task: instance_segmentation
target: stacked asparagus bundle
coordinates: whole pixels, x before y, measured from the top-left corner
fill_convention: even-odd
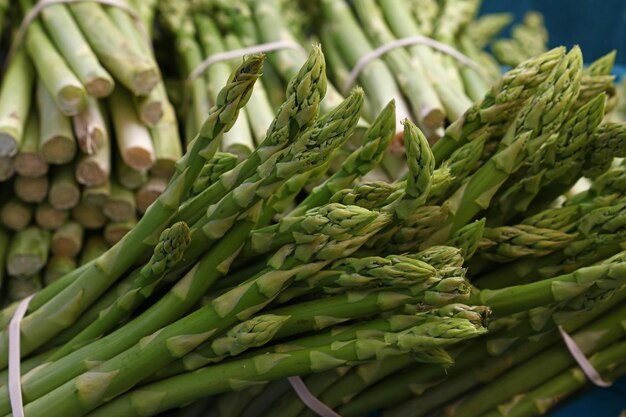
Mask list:
[[[547,51],[548,33],[543,21],[543,15],[536,12],[528,12],[521,23],[515,25],[512,29],[510,39],[499,39],[493,42],[492,47],[493,53],[500,63],[504,65],[515,66],[529,58]]]
[[[0,223],[13,232],[8,249],[7,272],[11,279],[7,282],[8,300],[14,300],[30,293],[76,267],[81,249],[98,236],[106,242],[105,248],[115,243],[136,223],[138,218],[164,189],[182,152],[174,110],[166,95],[163,83],[145,30],[152,27],[152,17],[144,7],[142,13],[143,21],[135,20],[129,12],[115,7],[96,4],[49,5],[19,31],[17,24],[33,7],[32,0],[22,0],[10,11],[15,14],[13,46],[0,91],[0,181],[4,182],[0,215]]]

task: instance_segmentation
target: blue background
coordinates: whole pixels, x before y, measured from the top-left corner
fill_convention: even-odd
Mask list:
[[[617,58],[616,75],[623,75],[626,71],[626,0],[483,0],[482,13],[499,12],[510,12],[515,13],[517,20],[521,20],[526,10],[537,10],[544,14],[546,26],[548,30],[550,47],[562,45],[570,47],[576,44],[581,46],[586,62],[590,62],[614,49],[618,51]]]

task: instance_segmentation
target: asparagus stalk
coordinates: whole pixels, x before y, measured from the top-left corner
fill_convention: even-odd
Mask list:
[[[0,181],[5,181],[11,178],[15,174],[14,161],[13,157],[2,156],[0,159]]]
[[[86,229],[91,230],[101,229],[106,224],[107,220],[106,217],[102,211],[102,207],[88,205],[82,202],[73,207],[71,211],[72,218]]]
[[[35,178],[31,178],[19,176],[16,176],[13,182],[13,189],[16,196],[25,202],[30,203],[39,203],[43,202],[48,194],[49,184],[49,180],[46,176]]]
[[[82,247],[84,231],[81,225],[75,222],[66,223],[54,232],[51,239],[50,249],[53,255],[60,257],[72,258],[76,256],[80,253]]]
[[[7,286],[7,293],[9,300],[14,301],[19,301],[35,293],[42,288],[40,276],[38,274],[30,276],[21,279],[17,279],[14,277],[8,281]]]
[[[41,81],[48,93],[52,102],[62,115],[71,116],[78,114],[86,105],[87,92],[81,82],[70,68],[64,58],[57,50],[51,41],[46,32],[38,20],[34,20],[30,24],[26,33],[24,43],[26,50],[36,69]],[[33,6],[29,0],[20,0],[20,5],[25,13]],[[67,29],[72,31],[72,26]]]
[[[66,223],[69,217],[69,212],[66,210],[60,210],[53,207],[47,201],[38,205],[37,206],[35,212],[35,219],[38,226],[46,230],[51,231],[56,230]]]
[[[490,139],[502,136],[513,121],[515,116],[526,104],[529,98],[537,93],[537,88],[545,82],[551,75],[554,69],[562,60],[565,52],[564,48],[557,48],[524,62],[504,75],[500,81],[494,85],[480,102],[470,107],[461,118],[457,120],[447,128],[444,137],[433,146],[433,151],[437,165],[441,164],[452,152],[467,142],[480,138]]]
[[[94,153],[99,149],[109,143],[108,132],[102,108],[96,98],[88,97],[86,106],[81,112],[72,118],[75,136],[79,147],[83,153],[90,155]]]
[[[302,215],[308,209],[319,206],[330,199],[337,192],[348,187],[356,178],[364,175],[381,162],[383,156],[395,131],[395,103],[391,100],[365,133],[362,146],[349,155],[340,168],[322,184],[314,189],[288,216]]]
[[[149,208],[151,204],[155,202],[166,189],[167,183],[165,179],[158,177],[151,177],[148,181],[137,190],[135,194],[135,202],[137,209],[141,214],[145,214]]]
[[[110,94],[114,86],[114,81],[110,74],[103,68],[65,5],[53,5],[45,8],[41,11],[41,19],[47,31],[70,68],[83,85],[90,96],[97,97],[104,97]],[[22,3],[27,4],[30,9],[33,1],[27,0]]]
[[[87,238],[85,242],[83,250],[81,254],[80,260],[80,264],[84,265],[97,258],[105,252],[108,248],[108,246],[100,236],[92,235]]]
[[[76,164],[75,174],[77,182],[87,187],[100,187],[108,183],[111,173],[111,149],[109,141],[105,140],[100,147],[90,154],[81,153]]]
[[[12,197],[7,202],[3,204],[0,210],[0,218],[3,225],[7,228],[14,231],[19,231],[25,229],[30,224],[33,217],[33,207],[30,205],[25,203],[16,197]]]
[[[233,154],[221,152],[217,152],[214,157],[205,164],[193,185],[192,190],[192,195],[197,195],[217,182],[218,182],[221,176],[232,169],[237,165],[237,156]]]
[[[120,241],[121,241],[124,236],[129,233],[132,229],[137,223],[137,219],[136,215],[132,215],[134,216],[124,221],[114,222],[110,222],[105,225],[103,232],[103,236],[105,241],[109,246],[113,246]]]
[[[141,122],[138,118],[128,93],[120,89],[116,89],[111,95],[109,99],[109,107],[111,114],[118,147],[120,154],[127,165],[138,170],[146,170],[152,168],[156,161],[155,151],[149,131]]]
[[[169,409],[181,403],[210,394],[234,389],[233,381],[247,381],[241,388],[257,383],[283,378],[288,376],[320,371],[370,360],[374,358],[389,357],[408,352],[423,349],[430,340],[440,343],[450,342],[457,338],[471,337],[479,331],[474,324],[464,319],[457,321],[452,319],[447,326],[442,326],[430,333],[431,326],[427,332],[433,335],[424,337],[422,329],[418,326],[396,333],[385,333],[344,342],[339,345],[331,344],[298,351],[263,355],[264,361],[269,361],[268,366],[264,366],[261,372],[252,363],[258,363],[260,357],[251,358],[205,368],[192,374],[186,374],[149,385],[152,392],[165,392],[156,412]],[[141,389],[111,402],[94,413],[95,416],[113,412],[117,415],[130,416],[140,415],[142,401],[135,401],[143,395]],[[199,376],[203,379],[193,378],[185,384],[186,390],[172,390],[172,381],[181,384],[192,376]],[[216,375],[231,375],[233,379],[209,377],[210,372],[216,372]],[[131,404],[131,398],[136,399]]]
[[[166,178],[170,178],[174,174],[176,161],[182,157],[182,146],[175,111],[171,103],[166,102],[164,108],[163,116],[151,131],[156,160],[152,170],[153,174]]]
[[[232,127],[230,131],[225,133],[222,142],[222,151],[233,153],[243,158],[250,154],[254,147],[254,141],[249,126],[247,113],[246,109],[241,109],[241,116]],[[225,48],[218,29],[211,19],[203,15],[196,15],[195,20],[200,42],[202,46],[205,56],[210,56],[220,52],[224,52]],[[218,62],[212,65],[207,69],[206,76],[210,104],[214,103],[219,92],[219,88],[227,79],[230,72],[230,63],[226,61],[224,62]]]
[[[526,154],[530,154],[559,129],[565,116],[565,111],[570,108],[578,90],[582,68],[582,58],[579,49],[574,48],[553,71],[548,80],[539,87],[539,93],[523,109],[514,125],[503,139],[500,146],[501,150],[491,158],[449,199],[452,216],[448,220],[440,236],[445,236],[463,226],[482,210],[488,207],[492,197],[507,179],[512,174],[520,168]],[[542,109],[542,113],[538,115],[538,109]]]
[[[8,231],[4,227],[0,226],[0,287],[2,287],[6,284],[4,283],[5,279],[6,269],[5,270],[7,259],[7,251],[9,247],[11,238]]]
[[[119,379],[106,387],[106,391],[122,393],[145,377],[136,371],[147,365],[151,367],[157,360],[162,366],[172,362],[209,338],[214,333],[247,318],[274,298],[286,287],[297,278],[302,279],[320,269],[334,259],[347,256],[353,252],[373,233],[385,224],[387,217],[372,213],[371,217],[354,225],[353,234],[336,240],[321,236],[315,241],[298,245],[287,245],[269,261],[268,268],[246,283],[215,299],[209,304],[156,333],[149,345],[140,342],[108,361],[99,369],[108,372],[107,368],[118,369],[125,374],[128,370],[127,378]],[[83,413],[98,406],[102,399],[97,398],[85,404],[79,396],[72,399],[63,392],[68,389],[74,391],[76,381],[80,387],[82,378],[78,376],[76,380],[67,382],[47,395],[59,396],[71,400],[67,402],[67,412]],[[212,271],[213,277],[203,276],[204,280],[213,280],[221,273],[214,268],[225,260],[209,253],[195,270],[202,273]],[[213,248],[223,255],[223,250],[240,241],[236,233],[231,240],[228,235]],[[184,344],[177,344],[176,355],[169,350],[173,348],[172,340],[179,340]],[[125,358],[133,357],[132,365],[120,368],[119,362],[128,363]],[[35,409],[41,401],[30,402],[31,412],[38,413]],[[238,226],[249,228],[248,222],[239,222],[232,231],[237,231]],[[75,363],[75,368],[83,373],[84,363]],[[228,250],[226,258],[229,264],[234,257],[232,252]],[[56,363],[64,362],[73,355],[69,355]],[[61,376],[67,381],[67,368]],[[53,374],[47,370],[46,379],[50,378]],[[112,349],[111,345],[107,343],[107,349]],[[39,379],[36,383],[41,384],[43,380]],[[117,345],[116,349],[125,349]],[[206,265],[213,269],[207,270]]]
[[[42,82],[38,82],[36,92],[38,108],[40,133],[39,146],[39,151],[47,163],[56,164],[65,164],[70,162],[74,157],[77,150],[77,146],[69,119],[59,110],[52,97]]]
[[[61,210],[68,210],[77,205],[80,200],[80,189],[75,177],[73,165],[69,164],[60,166],[54,169],[48,194],[48,202],[55,208]]]
[[[573,367],[547,382],[518,398],[515,402],[500,405],[497,409],[484,415],[491,417],[501,416],[505,411],[507,416],[518,417],[531,416],[547,412],[565,398],[574,393],[587,384],[587,378],[580,367]],[[609,380],[613,380],[625,373],[623,352],[626,347],[626,343],[621,341],[597,353],[590,358],[591,365],[600,373],[609,375]]]
[[[75,269],[77,267],[76,262],[73,258],[62,256],[52,256],[49,260],[46,266],[44,276],[44,284],[49,285],[57,280],[64,275]]]
[[[360,28],[346,3],[342,1],[324,1],[322,5],[326,19],[326,26],[323,30],[328,30],[333,36],[338,48],[342,53],[348,64],[354,66],[360,57],[371,51],[372,47]],[[409,118],[410,112],[392,74],[382,60],[376,59],[368,64],[359,75],[359,81],[368,92],[368,99],[371,105],[369,109],[371,113],[365,116],[371,120],[375,119],[376,115],[385,108],[386,104],[391,100],[395,100],[397,122]],[[399,130],[399,124],[395,129]]]
[[[136,206],[135,205],[135,197],[132,191],[122,187],[117,182],[111,182],[111,191],[108,199],[103,208],[103,212],[112,222],[123,222],[131,219],[135,217]]]
[[[134,47],[133,43],[117,27],[101,6],[97,4],[82,4],[72,4],[68,6],[93,51],[107,70],[124,86],[137,95],[144,95],[150,92],[160,80],[160,74],[155,62],[148,58]]]
[[[30,109],[34,79],[34,71],[29,59],[23,49],[18,49],[10,63],[9,61],[0,89],[0,157],[5,157],[14,156],[18,151],[23,140],[24,129]]]
[[[7,270],[10,276],[26,276],[33,275],[40,271],[45,265],[47,261],[50,244],[50,234],[46,231],[32,226],[28,228],[16,233],[7,252]]]
[[[587,154],[583,174],[592,178],[595,178],[607,170],[610,166],[614,157],[621,157],[626,154],[623,143],[626,138],[626,126],[621,123],[604,123],[594,132],[592,140],[592,148]]]
[[[119,184],[128,189],[135,190],[139,188],[146,183],[148,179],[148,171],[135,169],[126,164],[118,150],[115,153],[113,162],[115,166],[115,178]]]
[[[34,178],[46,175],[49,168],[48,164],[39,151],[39,142],[40,138],[38,121],[36,116],[31,111],[24,133],[23,139],[18,153],[14,159],[14,170],[21,176]]]
[[[434,89],[428,81],[423,68],[416,60],[412,60],[408,52],[402,49],[395,49],[384,55],[384,60],[392,71],[400,88],[408,100],[419,125],[429,129],[435,129],[443,126],[446,116],[445,111]],[[382,14],[374,1],[366,0],[354,1],[355,11],[362,25],[369,28],[368,36],[374,45],[379,47],[395,40],[391,32],[387,27]]]
[[[249,157],[235,168],[221,177],[219,181],[193,198],[187,200],[178,212],[177,219],[186,219],[193,223],[201,217],[208,205],[213,204],[227,194],[230,190],[239,185],[247,178],[253,175],[259,166],[273,157],[274,158],[289,144],[290,144],[314,122],[319,112],[320,102],[326,90],[326,79],[324,58],[319,48],[315,47],[311,50],[310,56],[298,73],[291,81],[287,88],[288,98],[278,111],[277,115],[268,129],[265,139]],[[305,95],[298,95],[297,91],[306,91]]]
[[[119,298],[101,310],[96,318],[83,330],[52,355],[48,360],[53,360],[61,358],[87,342],[97,339],[101,335],[106,334],[115,328],[122,320],[126,318],[150,296],[163,276],[179,262],[190,241],[189,229],[185,223],[179,222],[163,231],[149,261],[141,268],[133,272],[127,280],[124,297]]]
[[[448,415],[479,416],[506,400],[531,388],[536,384],[547,380],[574,365],[575,361],[567,349],[562,346],[555,346],[542,354],[534,357],[522,365],[513,369],[496,379],[466,400],[446,410]],[[598,351],[623,338],[625,332],[621,323],[626,312],[626,308],[620,308],[601,319],[577,331],[573,336],[574,340],[586,356]],[[497,393],[488,387],[499,386]]]

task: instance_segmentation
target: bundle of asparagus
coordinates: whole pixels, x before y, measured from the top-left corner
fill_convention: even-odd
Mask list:
[[[145,21],[136,20],[126,9],[96,4],[47,5],[38,15],[29,15],[34,1],[22,0],[10,11],[15,15],[12,42],[14,51],[9,60],[0,90],[0,180],[6,184],[0,209],[0,222],[13,233],[10,239],[7,263],[9,301],[29,294],[75,267],[81,248],[98,235],[110,246],[124,236],[162,191],[174,171],[174,164],[182,155],[176,115],[167,97],[145,28],[152,28],[152,18],[144,12]],[[20,19],[26,19],[19,28]]]

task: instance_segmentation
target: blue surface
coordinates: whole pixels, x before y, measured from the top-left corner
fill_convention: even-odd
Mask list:
[[[612,387],[608,388],[600,388],[596,387],[587,389],[576,397],[566,402],[551,413],[549,417],[619,417],[621,412],[626,411],[626,378],[623,377],[614,383]]]
[[[537,10],[544,14],[551,47],[562,45],[570,47],[576,44],[580,45],[584,53],[585,61],[589,62],[614,49],[618,51],[617,62],[626,64],[626,1],[620,0],[483,0],[482,13],[499,12],[514,12],[519,21],[527,10]]]

